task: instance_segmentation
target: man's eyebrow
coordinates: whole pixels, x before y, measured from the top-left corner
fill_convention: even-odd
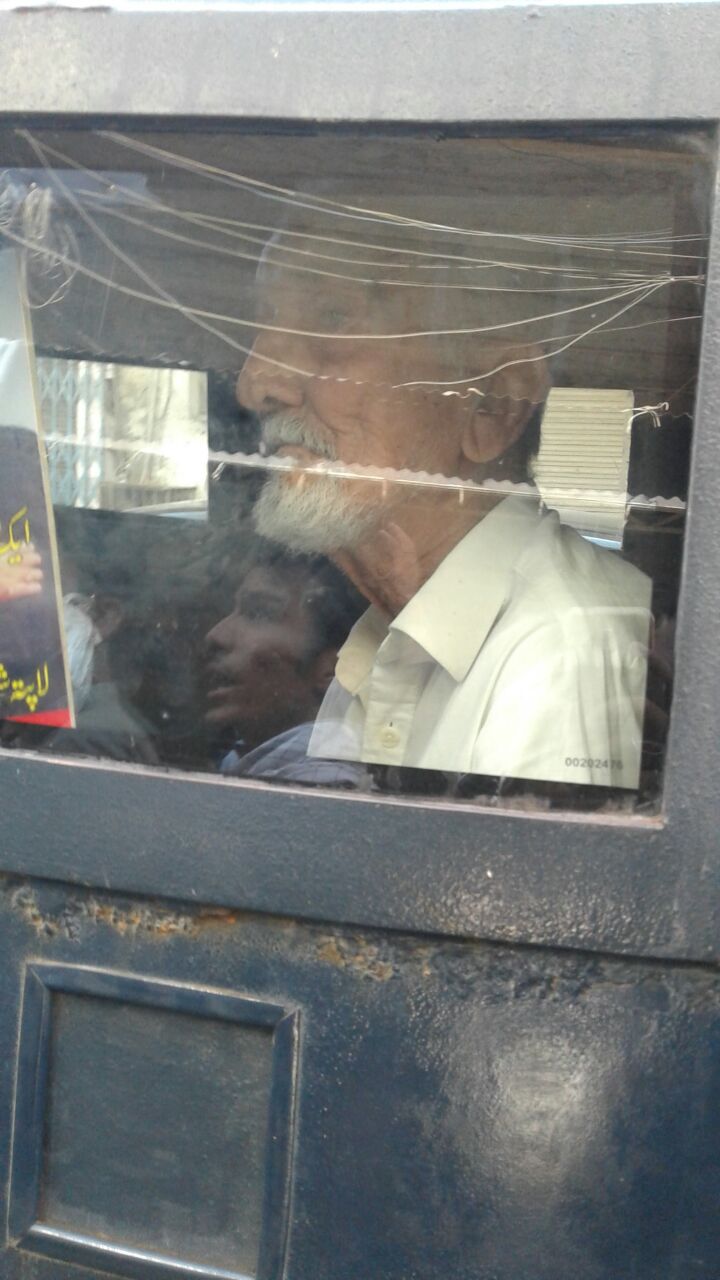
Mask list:
[[[288,593],[281,588],[276,589],[260,587],[253,587],[247,588],[241,585],[237,590],[235,597],[236,601],[246,601],[250,599],[255,600],[266,600],[283,603],[287,601],[288,597]]]

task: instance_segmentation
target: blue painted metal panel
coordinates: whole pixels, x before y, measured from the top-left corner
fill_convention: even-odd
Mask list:
[[[12,1043],[19,1018],[24,960],[45,962],[123,972],[123,976],[91,979],[118,983],[118,990],[183,990],[251,996],[262,1004],[300,1011],[303,1027],[290,1198],[287,1280],[365,1280],[369,1274],[388,1280],[528,1280],[703,1280],[717,1274],[720,1245],[717,1193],[720,1165],[720,977],[711,967],[626,960],[583,953],[406,936],[127,899],[44,885],[6,884],[0,915],[6,992],[1,1038]],[[5,1254],[3,1275],[9,1280],[71,1277],[74,1268],[29,1253],[44,1242],[32,1239]],[[85,1258],[97,1268],[119,1269],[108,1252],[118,1231],[117,1214],[110,1206],[103,1230],[107,1253]],[[98,1077],[90,1110],[98,1115],[105,1085]],[[241,1152],[238,1165],[225,1164],[226,1176],[243,1179]],[[179,1110],[191,1104],[201,1114],[202,1100],[177,1098]],[[153,1275],[149,1258],[134,1274]],[[117,1169],[118,1197],[122,1198],[123,1170]]]

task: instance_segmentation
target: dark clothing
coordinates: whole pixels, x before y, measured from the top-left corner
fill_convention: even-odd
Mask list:
[[[227,776],[291,782],[307,785],[339,787],[366,790],[369,782],[368,770],[361,764],[350,761],[337,761],[307,757],[307,748],[315,722],[308,722],[277,735],[252,750],[245,752],[241,741],[225,756],[220,767],[222,773]]]

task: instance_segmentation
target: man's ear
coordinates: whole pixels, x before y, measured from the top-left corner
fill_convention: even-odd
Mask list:
[[[545,355],[540,348],[534,345],[495,351],[494,361],[498,370],[480,384],[485,395],[478,397],[476,411],[467,414],[463,426],[462,447],[465,458],[474,463],[489,463],[504,453],[520,438],[535,409],[547,398],[550,384]]]
[[[319,696],[323,696],[334,676],[337,658],[337,649],[329,645],[319,653],[313,661],[311,675],[313,688]]]

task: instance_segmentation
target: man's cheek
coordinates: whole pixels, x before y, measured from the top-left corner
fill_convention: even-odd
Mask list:
[[[325,382],[317,380],[312,387],[309,401],[320,425],[338,438],[353,430],[368,417],[372,403],[374,389],[370,384],[358,383],[353,379],[346,382],[328,378]]]
[[[255,690],[256,697],[261,695],[269,700],[275,698],[279,687],[287,682],[289,675],[295,672],[296,664],[294,657],[277,645],[269,643],[264,648],[255,652],[247,666],[246,674],[257,684]]]

